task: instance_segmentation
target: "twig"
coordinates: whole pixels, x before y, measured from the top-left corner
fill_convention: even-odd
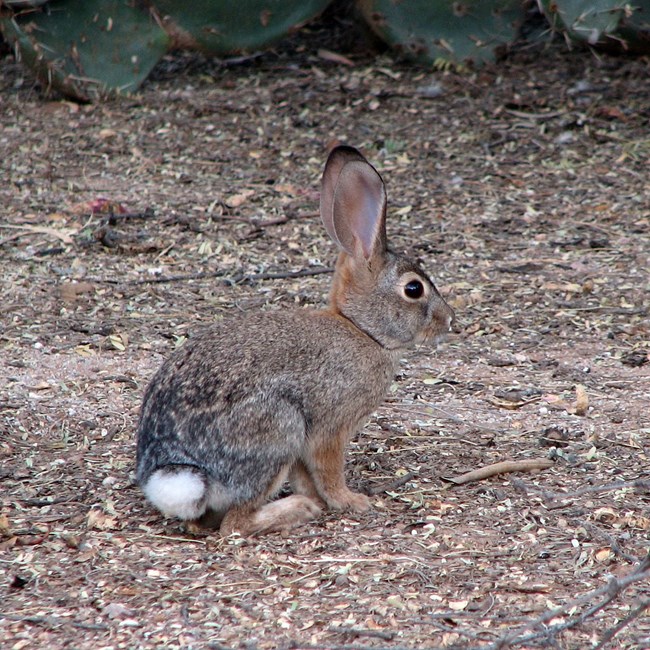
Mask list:
[[[108,278],[89,278],[88,282],[133,286],[149,284],[158,284],[217,278],[221,278],[221,282],[226,285],[232,285],[263,280],[287,279],[313,276],[332,273],[334,269],[327,267],[283,272],[266,272],[254,274],[238,273],[229,277],[224,277],[224,271],[216,271],[174,276],[157,277],[134,280],[123,280]]]
[[[290,641],[287,647],[293,650],[413,650],[411,647],[403,645],[380,646],[372,645],[373,646],[356,644],[346,645],[335,645],[331,643],[300,643],[300,641]],[[427,650],[435,650],[434,648],[430,648]]]
[[[261,280],[270,280],[296,278],[314,276],[324,274],[333,273],[334,269],[326,267],[322,268],[312,269],[307,269],[296,271],[269,273],[261,273],[242,276],[240,280],[233,279],[230,283],[234,284],[244,282],[251,282]]]
[[[408,472],[408,473],[388,483],[371,488],[367,491],[369,496],[375,496],[381,493],[391,491],[405,484],[415,478],[416,474],[412,472]]]
[[[147,207],[144,211],[119,213],[109,212],[105,214],[98,213],[101,216],[111,224],[114,224],[117,220],[138,219],[145,219],[152,218],[156,216],[153,208]]]
[[[574,499],[589,494],[600,493],[628,488],[634,488],[639,491],[650,492],[650,480],[646,479],[635,479],[637,480],[618,481],[604,485],[587,486],[574,491],[565,493],[549,492],[536,486],[524,485],[521,481],[517,487],[525,492],[533,491],[541,494],[546,501],[556,501]]]
[[[255,222],[251,222],[253,227],[253,232],[255,232],[269,226],[280,225],[287,223],[290,217],[284,216],[278,218],[265,221]]]
[[[533,641],[541,639],[550,640],[560,633],[579,625],[609,604],[632,584],[650,578],[650,552],[634,571],[621,578],[613,578],[604,586],[586,593],[559,607],[550,610],[511,633],[506,635],[484,649],[485,650],[499,650],[516,645],[523,645]],[[525,631],[543,626],[555,618],[566,614],[575,608],[603,595],[606,595],[604,599],[590,608],[577,618],[573,618],[566,622],[548,627],[542,631],[524,635]]]
[[[639,617],[645,611],[650,608],[650,600],[645,600],[636,608],[629,613],[625,618],[620,621],[612,628],[606,631],[594,650],[599,650],[604,647],[624,628],[632,621]]]
[[[374,638],[391,641],[395,636],[395,632],[377,630],[355,627],[330,627],[329,631],[345,634]]]
[[[505,473],[531,471],[546,469],[554,465],[554,461],[547,459],[528,459],[519,461],[504,461],[492,464],[466,473],[458,477],[448,478],[443,477],[443,480],[457,485],[461,485],[470,482],[482,480],[496,475]]]
[[[562,110],[546,112],[547,113],[535,113],[504,108],[503,110],[504,112],[519,118],[542,121],[553,118],[561,116],[567,113],[567,111]]]
[[[17,616],[6,613],[5,618],[17,622],[31,623],[37,625],[43,625],[52,628],[58,627],[64,625],[69,625],[81,629],[107,631],[111,628],[103,624],[85,623],[51,617],[33,616]]]
[[[424,406],[424,410],[415,409],[408,405],[396,403],[390,405],[394,408],[400,410],[405,410],[414,415],[421,415],[431,417],[437,417],[432,411],[438,411],[446,419],[457,424],[488,433],[497,434],[514,433],[514,430],[508,429],[501,429],[472,422],[470,423],[460,417],[448,412],[440,407],[429,405]],[[418,402],[424,404],[423,402]]]

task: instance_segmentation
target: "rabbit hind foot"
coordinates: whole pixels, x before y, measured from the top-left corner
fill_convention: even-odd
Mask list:
[[[266,504],[256,508],[250,504],[244,504],[234,507],[227,512],[221,524],[220,533],[225,537],[235,531],[245,535],[253,535],[271,532],[284,532],[313,520],[322,512],[321,508],[314,500],[302,495],[292,495]]]

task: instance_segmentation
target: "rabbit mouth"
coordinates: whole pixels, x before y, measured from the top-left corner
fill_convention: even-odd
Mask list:
[[[451,320],[448,322],[439,322],[438,320],[434,320],[427,328],[417,333],[414,341],[416,345],[437,343],[445,340],[451,331]]]

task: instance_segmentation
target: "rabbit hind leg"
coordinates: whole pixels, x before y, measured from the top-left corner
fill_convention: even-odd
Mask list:
[[[233,506],[224,516],[220,528],[220,534],[226,536],[236,531],[244,535],[252,535],[277,531],[284,532],[316,518],[322,511],[320,506],[313,500],[307,496],[300,494],[295,494],[269,503],[265,502],[277,493],[287,477],[290,467],[286,465],[272,482],[268,490],[257,499]]]
[[[321,497],[310,473],[304,462],[298,459],[291,469],[289,476],[290,483],[293,494],[298,495],[302,495],[309,498],[316,503],[322,508],[326,508],[326,504]]]
[[[313,520],[323,511],[314,501],[302,495],[291,495],[257,507],[250,504],[243,504],[234,507],[224,516],[220,529],[221,535],[226,536],[234,532],[238,532],[246,536],[274,532],[284,532]]]

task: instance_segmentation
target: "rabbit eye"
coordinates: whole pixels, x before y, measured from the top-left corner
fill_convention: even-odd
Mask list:
[[[424,291],[424,287],[423,283],[417,280],[413,280],[404,285],[404,293],[407,298],[414,299],[418,299],[423,296]]]

